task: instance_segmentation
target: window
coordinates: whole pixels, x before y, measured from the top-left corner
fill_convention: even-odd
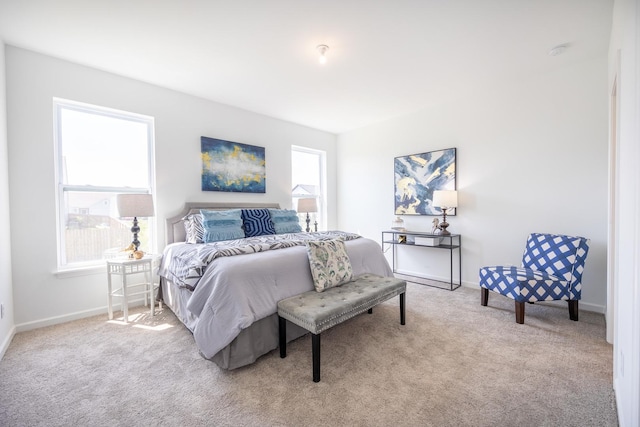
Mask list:
[[[132,240],[132,220],[118,218],[116,195],[122,193],[153,193],[154,172],[153,165],[154,118],[60,99],[54,99],[54,137],[56,148],[56,179],[57,185],[56,200],[58,208],[58,269],[66,269],[101,264],[103,259],[117,256]],[[139,218],[141,250],[148,252],[154,248],[154,228],[150,224],[153,219]]]
[[[298,146],[292,146],[292,181],[293,185],[292,194],[292,205],[295,210],[298,206],[298,200],[304,198],[315,198],[318,212],[309,214],[311,220],[310,225],[311,231],[314,231],[314,224],[317,220],[318,226],[318,230],[326,230],[326,187],[326,152]],[[299,214],[304,231],[306,228],[306,214]]]

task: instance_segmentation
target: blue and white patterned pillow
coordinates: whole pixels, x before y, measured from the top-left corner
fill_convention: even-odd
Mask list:
[[[196,213],[187,215],[183,218],[186,235],[185,241],[192,244],[203,243],[204,241],[204,232],[203,219],[201,213]]]
[[[217,211],[209,210],[202,210],[201,212],[203,219],[204,233],[203,242],[207,243],[225,240],[232,240],[246,237],[242,228],[241,209],[234,209],[232,210]]]
[[[281,209],[269,209],[270,214],[274,227],[276,234],[282,234],[289,233],[302,232],[302,229],[299,223],[299,219],[295,210]]]
[[[353,276],[352,266],[349,259],[344,241],[339,239],[331,239],[333,240],[311,241],[306,242],[306,246],[315,289],[318,292],[322,292],[327,289],[337,286],[352,280]]]
[[[276,234],[273,223],[272,223],[270,214],[268,209],[242,209],[242,214],[241,214],[243,222],[245,235],[247,237],[251,237]]]

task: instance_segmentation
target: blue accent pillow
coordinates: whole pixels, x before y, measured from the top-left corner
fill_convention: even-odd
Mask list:
[[[298,232],[302,232],[302,228],[299,223],[299,219],[296,210],[278,209],[269,209],[270,214],[274,227],[276,234],[293,233]]]
[[[234,209],[232,210],[217,211],[209,210],[201,210],[203,221],[204,232],[203,241],[207,243],[224,240],[231,240],[245,237],[242,227],[241,209]]]
[[[241,214],[244,226],[244,232],[246,237],[250,237],[276,234],[273,223],[272,223],[270,214],[268,209],[242,209],[242,214]]]

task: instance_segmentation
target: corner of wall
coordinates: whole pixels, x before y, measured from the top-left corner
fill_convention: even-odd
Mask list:
[[[3,357],[15,333],[15,326],[13,314],[13,290],[11,260],[10,226],[8,160],[6,84],[5,49],[4,41],[0,37],[0,172],[0,219],[0,304],[2,304],[2,315],[0,319],[0,359]]]

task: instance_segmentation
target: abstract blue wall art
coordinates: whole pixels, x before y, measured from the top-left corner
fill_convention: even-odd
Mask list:
[[[265,156],[265,148],[217,139],[205,137],[201,137],[202,177],[202,191],[209,191],[266,193]]]
[[[456,148],[442,150],[397,157],[394,160],[395,196],[395,215],[442,215],[442,209],[432,206],[433,194],[434,190],[456,190]],[[447,210],[447,215],[455,215],[455,209]]]

